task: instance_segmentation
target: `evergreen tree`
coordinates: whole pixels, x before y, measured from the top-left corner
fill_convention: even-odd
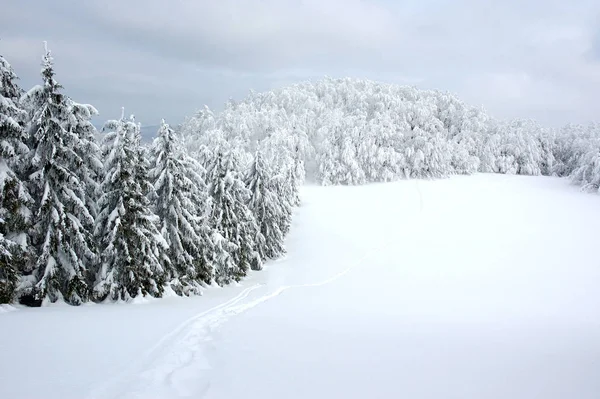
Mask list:
[[[280,227],[285,236],[288,233],[291,226],[293,210],[294,207],[299,205],[300,203],[298,180],[297,176],[293,167],[285,169],[285,175],[281,176],[276,182],[280,182],[280,188],[276,190],[279,194],[281,205],[283,211],[281,215]]]
[[[231,262],[224,263],[216,265],[216,282],[220,285],[226,284],[234,280],[239,280],[246,275],[249,269],[259,270],[262,266],[262,261],[257,250],[257,240],[260,236],[260,230],[252,213],[246,205],[250,198],[250,193],[239,176],[238,156],[233,149],[218,148],[212,166],[208,173],[209,189],[213,202],[211,218],[211,224],[230,245]]]
[[[9,63],[0,54],[0,303],[7,303],[13,301],[20,274],[25,270],[28,262],[28,241],[26,233],[29,221],[31,201],[27,188],[19,176],[19,171],[22,166],[23,157],[28,151],[26,144],[27,135],[23,125],[26,115],[19,102],[19,98],[22,92],[16,84],[17,77]]]
[[[214,276],[208,251],[212,248],[206,217],[210,206],[207,188],[199,173],[200,166],[193,161],[184,151],[176,134],[163,120],[152,148],[153,166],[150,173],[156,193],[155,210],[160,219],[160,231],[168,246],[168,255],[172,265],[169,274],[172,287],[180,294],[190,294],[200,292],[198,282],[210,283]]]
[[[166,279],[165,268],[168,264],[166,253],[167,245],[158,230],[159,219],[152,211],[147,197],[150,187],[148,174],[140,145],[139,126],[131,119],[127,122],[122,115],[120,120],[108,121],[104,128],[112,130],[103,139],[104,176],[101,187],[102,194],[99,201],[99,212],[96,225],[95,233],[100,249],[101,261],[95,277],[94,295],[97,299],[126,300],[142,295],[162,296]]]
[[[77,305],[88,299],[88,286],[86,282],[86,264],[95,257],[89,246],[89,231],[84,227],[93,224],[93,218],[85,204],[85,185],[78,176],[77,170],[84,162],[74,148],[80,143],[77,135],[65,129],[66,124],[71,116],[68,99],[59,91],[63,88],[54,78],[53,60],[47,48],[43,60],[42,76],[44,84],[33,88],[24,97],[31,108],[31,119],[28,126],[31,149],[27,165],[29,190],[34,200],[32,238],[32,243],[36,251],[37,260],[33,272],[26,280],[25,293],[32,294],[39,300],[47,300],[54,302],[62,298],[71,304]]]
[[[0,233],[0,304],[13,302],[19,278],[19,269],[14,265],[15,257],[15,248],[16,244],[13,242],[4,238],[4,236]]]
[[[273,259],[278,257],[285,253],[284,242],[284,234],[280,226],[282,215],[285,211],[282,206],[281,198],[278,197],[274,183],[274,176],[268,165],[264,160],[261,152],[257,151],[246,180],[246,185],[250,191],[250,197],[249,208],[253,213],[260,230],[261,236],[256,240],[257,248],[261,256]]]
[[[100,148],[96,140],[97,130],[91,121],[92,117],[98,115],[98,111],[92,106],[88,104],[79,104],[69,99],[69,119],[65,127],[69,131],[75,135],[78,139],[78,143],[75,147],[75,151],[83,161],[81,165],[77,170],[78,177],[85,186],[85,203],[91,214],[95,218],[98,212],[97,203],[100,187],[100,180],[102,173],[102,166]]]

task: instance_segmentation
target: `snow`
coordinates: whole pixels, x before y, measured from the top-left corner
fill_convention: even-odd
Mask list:
[[[186,299],[173,297],[136,304],[110,304],[22,309],[0,314],[0,354],[9,361],[0,362],[0,398],[230,398],[234,397],[287,398],[379,397],[434,398],[560,398],[597,399],[600,389],[597,367],[600,356],[600,274],[595,233],[600,222],[600,196],[582,193],[564,179],[498,175],[479,175],[430,181],[408,181],[352,187],[302,187],[302,206],[297,210],[287,242],[288,257],[267,264],[262,272],[254,272],[240,285],[208,289],[203,296]],[[33,363],[47,365],[34,374],[24,373]]]
[[[11,312],[16,310],[16,308],[14,306],[6,304],[0,304],[0,314],[5,313]]]

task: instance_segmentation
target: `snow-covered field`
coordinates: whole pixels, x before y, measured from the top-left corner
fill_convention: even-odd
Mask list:
[[[599,250],[600,196],[584,194],[564,180],[545,177],[478,175],[431,181],[410,181],[354,187],[303,187],[303,206],[298,210],[287,243],[288,257],[268,264],[265,271],[253,274],[239,286],[209,289],[204,296],[190,299],[172,298],[127,305],[54,306],[40,309],[20,309],[0,314],[0,398],[311,398],[491,398],[596,399],[600,397],[600,262]]]

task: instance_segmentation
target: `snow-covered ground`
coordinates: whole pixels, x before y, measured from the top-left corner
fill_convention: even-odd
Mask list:
[[[542,177],[480,175],[432,181],[410,181],[354,187],[303,187],[303,206],[298,210],[287,243],[288,257],[267,265],[267,270],[252,275],[239,286],[210,289],[202,298],[173,298],[128,305],[57,306],[0,313],[0,398],[308,398],[535,398],[596,399],[600,397],[600,266],[598,234],[600,223],[600,196],[584,194],[564,180]]]

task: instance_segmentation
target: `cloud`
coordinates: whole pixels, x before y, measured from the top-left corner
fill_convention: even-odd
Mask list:
[[[0,18],[0,51],[11,61],[27,85],[37,80],[42,40],[48,39],[56,59],[58,77],[73,98],[95,104],[105,116],[117,112],[123,104],[137,114],[138,119],[153,125],[162,117],[178,122],[205,103],[216,108],[230,97],[241,98],[251,89],[265,90],[294,82],[324,76],[351,76],[453,91],[467,102],[485,106],[492,114],[504,117],[534,117],[547,124],[558,125],[569,121],[582,122],[598,117],[594,105],[600,98],[599,59],[600,26],[598,20],[600,5],[596,1],[580,0],[569,4],[555,0],[509,0],[490,4],[475,0],[415,0],[406,2],[354,0],[176,0],[170,1],[148,0],[55,0],[51,2],[35,0],[28,2],[9,2]]]

